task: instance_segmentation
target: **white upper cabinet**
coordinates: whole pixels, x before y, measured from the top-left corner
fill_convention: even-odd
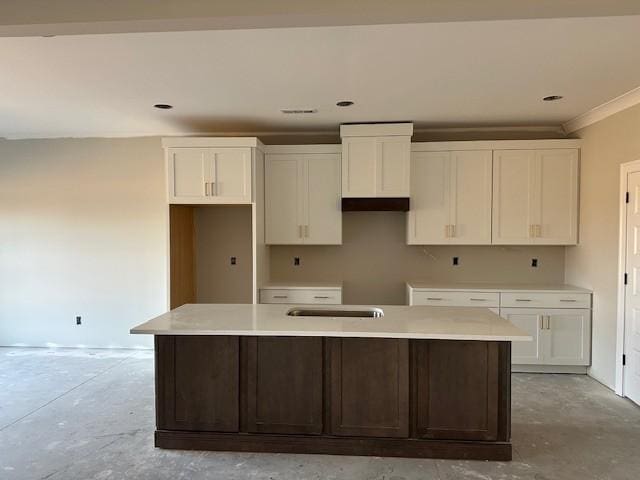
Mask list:
[[[413,152],[411,164],[411,209],[408,214],[407,229],[407,244],[491,244],[492,151],[470,151]]]
[[[205,189],[208,193],[209,186],[207,182],[210,176],[211,166],[210,158],[208,154],[208,149],[204,148],[185,148],[173,149],[168,149],[169,167],[169,180],[170,198],[190,199],[196,202],[201,198],[205,196]]]
[[[342,197],[408,197],[410,189],[410,153],[411,145],[410,140],[413,129],[412,124],[375,124],[371,125],[341,125],[342,149]]]
[[[225,202],[231,201],[241,203],[251,203],[251,152],[249,148],[216,148],[210,150],[212,166],[211,184],[212,182],[211,196]]]
[[[341,174],[340,155],[336,153],[267,153],[265,161],[265,224],[265,244],[342,244],[341,182]],[[307,152],[314,149],[307,146],[300,151]]]
[[[182,204],[247,204],[252,202],[252,166],[254,149],[261,145],[257,139],[249,137],[245,138],[169,138],[163,140],[163,145],[166,149],[167,165],[168,197],[169,203]]]
[[[534,244],[569,245],[577,243],[578,214],[578,149],[555,149],[551,150],[494,150],[493,175],[493,244]]]

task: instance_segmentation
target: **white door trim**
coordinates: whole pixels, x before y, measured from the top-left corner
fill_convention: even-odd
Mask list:
[[[616,359],[615,380],[615,393],[624,397],[624,378],[622,360],[622,356],[624,352],[625,328],[625,293],[624,276],[626,268],[626,240],[627,226],[626,203],[627,179],[629,174],[635,172],[640,172],[640,159],[620,165],[619,225],[620,227],[619,234],[619,253],[617,313]]]

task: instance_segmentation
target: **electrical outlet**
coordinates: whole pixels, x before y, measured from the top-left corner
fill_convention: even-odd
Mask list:
[[[452,263],[454,266],[458,266],[459,264],[459,257],[455,256],[453,257],[452,258]]]
[[[231,256],[230,259],[230,264],[232,265],[236,265],[237,263],[237,258],[235,256]]]
[[[538,259],[536,258],[532,258],[531,263],[531,267],[538,267]]]
[[[299,266],[300,264],[300,257],[294,257],[294,261],[293,262],[294,266]]]
[[[81,316],[76,316],[76,325],[81,325],[82,323],[82,321]]]

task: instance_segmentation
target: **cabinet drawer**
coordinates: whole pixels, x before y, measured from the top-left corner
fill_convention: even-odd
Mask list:
[[[500,306],[504,308],[515,307],[542,308],[591,308],[591,296],[587,293],[546,293],[528,292],[516,293],[511,292],[507,293],[501,293]]]
[[[329,290],[317,289],[266,289],[260,291],[260,303],[277,304],[342,304],[341,291],[333,289]]]
[[[443,306],[466,306],[489,307],[498,307],[500,303],[499,300],[499,293],[495,292],[472,292],[450,291],[413,291],[412,305]]]

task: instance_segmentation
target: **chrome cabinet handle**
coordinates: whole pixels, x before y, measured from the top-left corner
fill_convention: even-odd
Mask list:
[[[431,297],[427,297],[427,300],[438,301],[443,300],[443,298]]]
[[[332,297],[329,296],[314,296],[315,299],[328,299]]]
[[[216,182],[211,182],[211,195],[214,196],[218,194],[217,191],[217,186]]]
[[[545,326],[544,328],[544,315],[540,315],[540,330],[544,330]]]
[[[576,302],[576,300],[574,299],[560,299],[560,302]]]
[[[209,196],[209,184],[208,182],[204,182],[205,196]]]
[[[478,301],[482,302],[486,301],[486,299],[478,298],[470,298],[471,301]]]
[[[550,316],[548,315],[546,316],[547,320],[547,330],[548,330],[552,329],[550,327]]]
[[[286,295],[274,295],[273,298],[285,299],[289,297]]]
[[[516,302],[529,302],[532,300],[530,299],[515,299]]]

